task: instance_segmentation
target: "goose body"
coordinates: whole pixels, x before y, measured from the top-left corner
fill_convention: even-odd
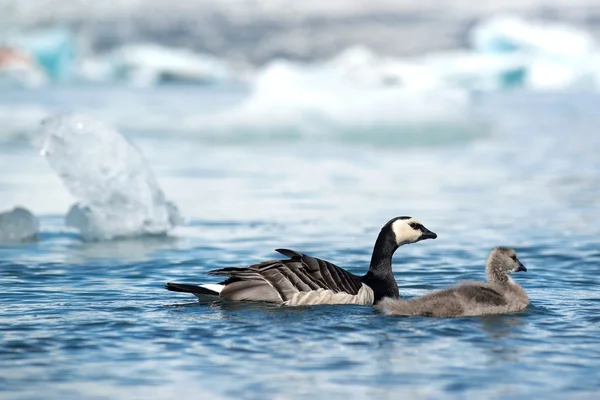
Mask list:
[[[392,273],[392,256],[399,246],[427,239],[433,239],[438,236],[426,228],[416,219],[409,217],[398,217],[391,220],[382,228],[375,244],[369,271],[363,276],[354,275],[330,262],[287,249],[275,250],[289,259],[267,261],[242,268],[225,268],[209,271],[208,274],[229,278],[218,284],[196,285],[167,283],[166,288],[172,291],[191,293],[200,298],[220,298],[232,301],[265,301],[289,306],[331,304],[344,304],[373,305],[384,297],[399,298],[398,287]]]
[[[383,299],[375,308],[388,315],[422,316],[433,317],[453,317],[508,313],[524,310],[529,304],[529,299],[522,287],[509,277],[510,273],[527,270],[518,259],[513,249],[500,247],[493,250],[489,256],[486,268],[488,282],[478,282],[466,281],[445,290],[437,291],[413,300],[406,300],[387,298]]]

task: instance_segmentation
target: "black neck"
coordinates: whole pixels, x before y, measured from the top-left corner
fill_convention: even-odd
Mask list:
[[[385,297],[399,298],[399,292],[396,280],[393,275],[392,266],[392,258],[394,253],[398,247],[394,234],[384,227],[380,233],[376,241],[373,251],[370,267],[368,273],[361,278],[364,282],[373,289],[375,297],[375,303]]]

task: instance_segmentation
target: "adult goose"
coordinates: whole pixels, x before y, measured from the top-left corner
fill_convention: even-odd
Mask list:
[[[487,261],[486,270],[488,283],[467,281],[445,290],[434,292],[420,298],[408,301],[395,298],[385,298],[375,307],[386,315],[420,316],[433,317],[449,317],[472,316],[488,314],[497,314],[521,311],[529,305],[529,299],[524,289],[509,276],[512,272],[527,271],[516,255],[514,249],[499,247],[492,251]]]
[[[373,251],[369,270],[364,276],[357,276],[327,261],[312,257],[292,250],[282,249],[275,250],[290,259],[266,261],[243,268],[225,268],[209,271],[208,274],[229,277],[219,284],[192,285],[175,283],[167,283],[166,288],[171,291],[191,293],[200,298],[211,297],[234,301],[265,301],[290,306],[328,304],[346,304],[373,305],[384,297],[399,298],[398,287],[393,275],[392,266],[392,256],[399,246],[427,239],[435,239],[437,235],[423,226],[418,220],[405,216],[394,218],[385,224],[378,235]]]

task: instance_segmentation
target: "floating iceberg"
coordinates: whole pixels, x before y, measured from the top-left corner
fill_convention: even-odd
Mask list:
[[[0,46],[0,86],[37,87],[46,84],[48,80],[46,74],[36,60],[25,53],[9,46]]]
[[[503,53],[520,51],[530,53],[556,56],[561,57],[574,57],[593,53],[597,51],[596,43],[592,35],[575,27],[556,23],[549,23],[534,21],[530,21],[514,16],[497,16],[477,24],[469,33],[469,38],[473,49],[478,52],[485,53]]]
[[[518,54],[482,54],[465,51],[455,51],[453,52],[441,52],[413,58],[411,60],[414,64],[419,65],[428,70],[437,77],[438,85],[445,87],[454,87],[470,90],[487,91],[509,89],[523,86],[526,80],[529,63],[529,58]]]
[[[203,134],[212,136],[221,141],[248,141],[260,139],[264,141],[314,140],[323,141],[340,141],[354,143],[370,143],[376,145],[406,145],[460,141],[482,134],[482,125],[470,115],[470,100],[468,92],[458,89],[414,90],[399,86],[375,85],[345,76],[327,65],[319,64],[305,65],[281,61],[270,63],[260,71],[253,84],[251,93],[244,103],[227,110],[209,115],[196,116],[194,124]]]
[[[103,58],[112,68],[115,79],[125,80],[139,86],[149,86],[161,83],[175,82],[209,84],[226,80],[230,76],[227,67],[220,59],[204,54],[200,54],[184,49],[169,48],[153,44],[125,45]],[[96,65],[96,70],[101,69]]]
[[[413,91],[427,91],[453,88],[471,90],[494,90],[514,87],[522,85],[527,71],[527,58],[517,54],[483,54],[467,51],[442,52],[404,58],[382,57],[376,55],[366,48],[354,47],[344,51],[325,64],[354,82],[361,82],[378,86],[396,86]]]
[[[523,76],[523,87],[535,90],[587,90],[598,87],[600,83],[600,54],[596,43],[592,35],[576,27],[555,23],[532,21],[510,16],[498,16],[482,22],[475,26],[470,33],[470,40],[475,51],[483,55],[494,55],[508,58],[513,57],[521,57],[525,62],[525,72]]]
[[[138,150],[121,134],[99,122],[82,115],[53,116],[42,123],[41,154],[45,156],[71,193],[79,202],[71,208],[66,219],[66,224],[79,229],[84,240],[107,240],[116,238],[149,235],[163,235],[175,226],[182,223],[182,218],[176,206],[167,200],[145,160]]]
[[[411,90],[429,90],[443,86],[436,72],[425,65],[414,63],[409,60],[391,57],[384,57],[377,55],[367,48],[360,46],[354,46],[343,51],[324,64],[326,67],[332,69],[351,81],[357,83],[371,84],[377,86],[399,86]]]
[[[66,81],[70,79],[74,71],[77,53],[77,45],[70,31],[63,29],[56,28],[36,31],[11,37],[6,40],[9,46],[31,55],[44,70],[47,76],[54,81]]]
[[[20,207],[15,207],[13,210],[0,213],[0,243],[15,243],[35,240],[39,227],[39,221],[33,214],[24,208]]]
[[[531,89],[540,91],[541,90],[553,91],[560,90],[572,90],[583,91],[596,90],[600,88],[600,54],[588,57],[560,60],[544,57],[537,57],[531,60],[528,68],[525,86]]]

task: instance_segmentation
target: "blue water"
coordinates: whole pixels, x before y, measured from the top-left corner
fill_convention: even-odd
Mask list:
[[[169,198],[179,205],[188,222],[169,237],[87,244],[62,225],[62,216],[73,200],[44,161],[18,134],[7,132],[0,148],[0,210],[23,204],[42,218],[39,242],[0,248],[0,389],[2,399],[117,399],[228,398],[261,399],[321,398],[393,399],[503,398],[596,399],[600,391],[600,137],[598,133],[600,97],[592,95],[507,93],[474,96],[465,122],[450,127],[444,140],[422,140],[433,128],[429,125],[407,134],[405,125],[389,126],[389,145],[382,134],[349,139],[329,125],[322,135],[292,136],[274,141],[256,136],[242,142],[204,140],[201,127],[191,124],[182,132],[178,119],[198,109],[232,106],[241,95],[237,90],[195,94],[188,89],[154,89],[145,93],[96,88],[78,91],[23,92],[0,98],[0,107],[17,107],[15,126],[25,132],[38,114],[29,109],[92,110],[118,125],[145,154]],[[287,247],[329,260],[360,275],[366,270],[375,238],[382,224],[396,215],[413,215],[439,235],[438,239],[403,247],[396,253],[394,267],[401,294],[411,298],[465,279],[484,279],[484,262],[491,248],[498,245],[513,246],[529,272],[514,275],[531,297],[531,307],[518,314],[450,319],[387,317],[361,306],[277,307],[261,304],[198,303],[193,297],[163,290],[164,282],[212,282],[216,279],[202,274],[209,269],[244,265],[275,257],[274,248]],[[159,128],[152,129],[152,117],[133,105],[156,100],[153,113],[164,107],[166,116]],[[171,117],[172,130],[163,123]]]

